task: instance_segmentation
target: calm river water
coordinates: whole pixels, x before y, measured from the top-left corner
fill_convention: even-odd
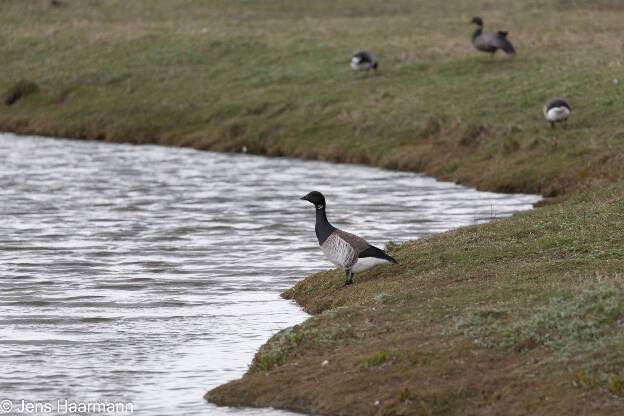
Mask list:
[[[201,398],[207,390],[244,374],[257,348],[278,330],[302,322],[307,316],[294,304],[279,298],[279,293],[313,272],[332,267],[323,258],[314,236],[314,207],[298,198],[314,189],[326,193],[330,222],[382,246],[389,240],[403,241],[531,208],[537,196],[485,193],[411,173],[388,171],[369,167],[235,154],[218,154],[187,149],[77,141],[0,134],[0,400],[12,400],[19,411],[20,401],[57,404],[57,399],[73,402],[131,402],[137,415],[286,415],[281,411],[216,408]]]

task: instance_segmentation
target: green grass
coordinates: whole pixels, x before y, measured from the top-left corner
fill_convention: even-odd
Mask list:
[[[381,352],[378,352],[373,356],[369,359],[365,360],[362,362],[362,366],[364,369],[368,369],[372,367],[378,366],[385,362],[388,358],[388,354],[384,351],[379,351]]]
[[[315,315],[304,323],[276,334],[259,350],[246,376],[209,392],[205,397],[218,404],[279,407],[316,414],[398,415],[419,414],[613,414],[624,413],[622,356],[624,219],[622,96],[624,82],[621,28],[624,6],[613,0],[512,1],[450,0],[446,2],[353,0],[338,1],[158,0],[64,0],[64,7],[52,7],[48,1],[4,0],[0,9],[0,91],[3,95],[36,84],[12,104],[0,107],[0,129],[90,139],[183,146],[222,151],[238,151],[376,165],[394,169],[416,170],[490,190],[535,192],[564,202],[508,218],[386,248],[399,262],[397,266],[375,268],[357,276],[354,286],[336,291],[343,276],[334,270],[308,277],[284,294]],[[470,46],[471,18],[477,14],[484,18],[487,30],[507,30],[519,54],[514,58],[479,54]],[[541,115],[541,105],[554,96],[567,96],[574,110],[567,129],[551,129]],[[381,61],[379,75],[354,75],[347,65],[351,53],[360,46],[372,49]]]
[[[582,414],[616,414],[624,411],[622,395],[624,331],[624,185],[578,193],[564,202],[481,225],[471,226],[403,244],[389,244],[386,248],[399,265],[374,268],[356,277],[354,287],[338,289],[343,275],[337,269],[309,276],[283,295],[296,301],[315,316],[290,330],[302,341],[289,348],[284,360],[265,377],[252,370],[240,380],[220,387],[206,394],[209,400],[222,404],[270,405],[336,415],[346,406],[353,414],[463,414],[470,412],[516,414],[568,414],[575,409]],[[262,349],[278,349],[280,341],[272,339]],[[332,366],[321,367],[322,360],[328,359]]]
[[[509,321],[504,318],[508,315],[513,315],[512,311],[501,308],[496,310],[485,309],[471,313],[458,321],[452,333],[465,335],[474,339],[475,345],[484,348],[523,348],[527,349],[543,346],[563,354],[559,359],[567,359],[570,355],[607,347],[604,343],[608,342],[610,347],[614,349],[624,347],[624,335],[617,330],[619,325],[624,321],[624,289],[622,277],[617,275],[605,283],[591,277],[586,280],[594,287],[583,289],[565,287],[546,304],[538,306],[534,312],[526,316]]]
[[[28,81],[24,80],[20,80],[5,92],[2,99],[5,105],[12,105],[20,99],[30,94],[36,93],[39,89],[38,84]]]
[[[618,396],[624,396],[624,374],[597,372],[587,373],[581,369],[571,375],[572,383],[575,387],[583,388],[588,390],[599,389],[610,392],[612,394]]]
[[[0,92],[6,92],[22,79],[37,83],[41,90],[0,111],[0,129],[93,139],[196,147],[200,149],[239,151],[245,146],[252,153],[366,163],[396,169],[425,171],[441,178],[476,185],[485,190],[536,192],[551,196],[622,178],[620,110],[618,103],[622,94],[620,24],[624,12],[615,2],[565,1],[546,3],[504,0],[493,9],[491,2],[454,0],[441,4],[400,0],[389,2],[366,0],[299,2],[272,0],[260,2],[238,1],[68,1],[64,7],[52,7],[48,1],[5,0],[2,5],[0,52],[6,63],[0,67]],[[495,60],[474,51],[468,40],[473,27],[468,23],[474,14],[482,15],[489,30],[506,29],[519,54],[515,59],[497,55]],[[568,130],[550,130],[540,112],[545,100],[558,95],[568,96],[574,111]],[[379,56],[380,72],[375,76],[354,75],[347,65],[351,52],[365,45]]]
[[[279,365],[285,359],[281,354],[274,352],[264,354],[260,355],[256,361],[256,366],[259,370],[264,371],[268,371],[273,368]]]

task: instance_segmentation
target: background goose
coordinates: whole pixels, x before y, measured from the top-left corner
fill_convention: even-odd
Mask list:
[[[363,239],[357,236],[338,229],[332,226],[327,219],[325,208],[325,198],[320,192],[312,191],[300,199],[310,202],[315,205],[316,211],[316,217],[315,230],[321,250],[332,263],[345,271],[345,282],[341,287],[351,284],[353,275],[368,269],[378,264],[391,263],[397,263],[396,260],[387,254],[382,250],[369,244]]]
[[[377,72],[378,64],[372,53],[368,50],[360,49],[355,52],[352,56],[350,65],[353,70],[358,71],[367,71],[372,68]]]
[[[504,50],[507,54],[515,54],[515,50],[511,43],[507,39],[508,32],[501,31],[486,33],[482,33],[483,29],[483,23],[482,19],[478,17],[474,17],[470,23],[477,24],[477,28],[472,36],[472,42],[477,50],[485,52],[490,52],[493,59],[496,50],[500,49]]]
[[[566,99],[560,98],[554,98],[546,103],[543,109],[544,116],[550,123],[553,128],[556,122],[564,122],[564,127],[571,112],[571,108],[569,104]]]

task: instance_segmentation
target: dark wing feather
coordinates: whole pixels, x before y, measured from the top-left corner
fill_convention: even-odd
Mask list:
[[[359,50],[354,53],[352,57],[356,57],[360,59],[360,62],[367,62],[372,63],[374,62],[374,58],[370,52],[366,50]]]
[[[546,104],[545,112],[546,111],[547,111],[554,107],[565,107],[569,110],[571,110],[571,108],[569,104],[565,99],[560,98],[556,98],[551,100]]]
[[[393,263],[397,263],[397,261],[382,250],[378,248],[373,246],[369,246],[368,248],[360,253],[359,254],[358,258],[370,257],[381,258],[389,261]]]
[[[514,48],[510,42],[506,39],[507,32],[498,32],[496,33],[486,33],[479,36],[474,39],[473,43],[477,49],[482,51],[489,52],[493,52],[498,49],[502,49],[509,54],[515,54]]]
[[[496,33],[496,46],[504,51],[509,54],[515,54],[515,50],[512,44],[508,41],[506,37],[508,32],[500,31]]]
[[[370,244],[360,237],[350,233],[337,229],[335,232],[339,237],[351,245],[355,251],[358,255],[365,250],[370,247]]]

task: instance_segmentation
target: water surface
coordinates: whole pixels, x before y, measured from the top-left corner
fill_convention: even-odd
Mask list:
[[[394,172],[370,167],[236,154],[218,154],[187,149],[62,140],[0,134],[0,394],[4,400],[40,402],[61,400],[110,402],[125,401],[134,403],[135,414],[168,416],[196,414],[279,415],[287,414],[271,409],[256,410],[217,408],[201,399],[205,391],[244,374],[257,348],[279,329],[301,322],[307,317],[296,305],[279,298],[279,293],[313,272],[332,267],[323,259],[314,234],[314,208],[299,197],[314,189],[326,193],[328,218],[338,227],[361,235],[380,247],[390,240],[403,241],[529,209],[538,196],[486,193],[412,173]]]

